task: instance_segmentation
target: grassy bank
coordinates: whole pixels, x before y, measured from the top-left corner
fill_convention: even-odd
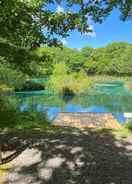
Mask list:
[[[107,81],[105,82],[110,81],[122,81],[123,82],[132,81],[132,76],[119,76],[121,77],[106,75],[92,75],[87,77],[90,79],[94,82],[104,82]]]

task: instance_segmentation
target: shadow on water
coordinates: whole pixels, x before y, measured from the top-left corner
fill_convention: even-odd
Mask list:
[[[14,141],[15,146],[11,149],[16,149],[17,145],[23,144],[23,143],[27,146],[25,151],[20,155],[16,159],[13,163],[13,166],[8,175],[7,179],[4,184],[10,183],[17,184],[29,183],[38,184],[104,184],[132,184],[132,141],[124,139],[125,140],[117,140],[112,134],[110,130],[106,130],[102,132],[90,130],[81,131],[77,129],[63,128],[59,129],[58,127],[58,131],[54,132],[39,134],[41,133],[27,134],[7,134],[1,135],[1,139],[3,135],[5,140]]]

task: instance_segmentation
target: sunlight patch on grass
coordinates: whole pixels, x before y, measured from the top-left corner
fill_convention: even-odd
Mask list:
[[[112,129],[107,129],[103,128],[95,129],[95,131],[101,134],[110,134],[108,133],[112,134],[115,138],[126,138],[131,135],[132,135],[130,131],[125,127],[122,128],[118,130]]]
[[[115,137],[120,138],[125,138],[131,135],[130,131],[126,128],[123,128],[119,130],[116,130],[112,132]]]
[[[4,178],[8,171],[11,167],[11,165],[9,164],[3,164],[5,165],[1,165],[0,168],[0,176],[1,180],[4,180]]]

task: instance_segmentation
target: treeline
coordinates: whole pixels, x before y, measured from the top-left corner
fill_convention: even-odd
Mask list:
[[[51,47],[39,47],[33,50],[15,47],[14,45],[8,43],[4,40],[0,40],[0,83],[12,87],[17,88],[24,88],[21,86],[25,85],[25,80],[29,78],[49,77],[51,81],[55,81],[56,78],[60,79],[65,75],[65,81],[57,80],[58,84],[63,83],[68,79],[72,81],[71,86],[74,81],[73,78],[77,78],[79,75],[79,80],[86,77],[90,75],[100,75],[123,76],[132,76],[132,44],[127,43],[123,42],[117,42],[110,44],[105,47],[101,48],[97,48],[95,49],[91,47],[86,47],[80,50],[67,48]],[[85,80],[85,85],[87,82]]]
[[[107,47],[99,48],[95,49],[91,47],[86,47],[80,50],[67,48],[59,49],[61,48],[39,48],[36,50],[36,54],[37,54],[39,58],[39,62],[42,74],[47,75],[51,75],[53,71],[54,67],[56,63],[65,63],[65,64],[68,68],[68,72],[71,73],[76,72],[83,71],[88,75],[101,75],[101,74],[105,75],[126,76],[131,76],[132,74],[132,44],[127,43],[123,42],[115,42],[113,43],[106,46]]]

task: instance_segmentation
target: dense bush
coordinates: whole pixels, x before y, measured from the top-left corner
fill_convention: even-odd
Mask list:
[[[0,59],[0,88],[2,91],[2,87],[4,91],[4,88],[8,88],[14,90],[12,89],[19,88],[23,85],[23,84],[25,81],[27,77],[27,75],[25,75],[21,72],[16,70],[16,69],[11,66],[11,64],[7,63],[1,56]]]
[[[91,81],[83,71],[81,71],[77,73],[68,74],[68,71],[65,63],[58,63],[60,64],[56,64],[53,71],[53,75],[49,78],[49,83],[48,81],[47,87],[53,90],[58,93],[62,94],[63,95],[67,94],[71,95],[80,94],[85,91],[90,87],[92,83]]]
[[[26,81],[20,88],[16,88],[15,91],[29,91],[32,90],[30,91],[35,90],[44,90],[45,88],[43,84],[35,83],[31,81]]]

